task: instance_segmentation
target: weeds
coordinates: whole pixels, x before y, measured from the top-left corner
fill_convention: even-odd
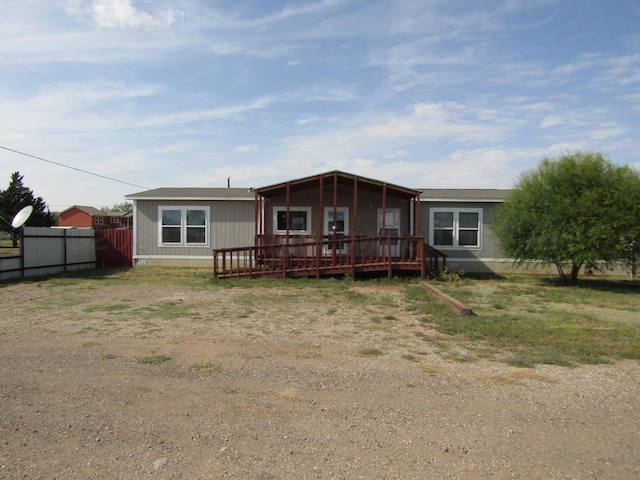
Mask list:
[[[363,348],[365,349],[361,349],[358,353],[362,356],[380,356],[384,354],[385,353],[381,350],[376,348]]]
[[[155,365],[164,363],[170,360],[172,358],[171,357],[164,355],[156,355],[154,356],[148,356],[142,357],[138,359],[138,363],[143,364],[148,364]]]

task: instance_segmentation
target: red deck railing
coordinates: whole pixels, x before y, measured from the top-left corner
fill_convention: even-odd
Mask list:
[[[394,271],[418,271],[423,279],[428,271],[438,271],[446,265],[446,255],[426,244],[423,237],[404,236],[400,237],[384,236],[334,238],[333,237],[293,236],[263,236],[258,239],[258,245],[214,250],[214,272],[217,278],[244,277],[285,277],[348,274],[355,278],[356,274],[362,272],[386,272],[391,279]]]

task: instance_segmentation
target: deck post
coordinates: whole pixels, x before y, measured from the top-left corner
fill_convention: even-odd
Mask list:
[[[426,277],[426,268],[425,247],[425,242],[421,240],[419,242],[419,253],[421,268],[421,279],[425,279]]]
[[[227,271],[226,264],[226,253],[223,253],[222,260],[222,271],[225,272]]]
[[[388,268],[388,280],[392,280],[393,279],[393,275],[391,251],[391,238],[387,236],[387,248]]]
[[[351,257],[350,261],[351,267],[351,276],[352,280],[356,280],[356,271],[355,267],[356,255],[356,244],[355,239],[350,242],[350,253]]]
[[[218,279],[218,256],[216,250],[213,250],[214,256],[214,278]]]

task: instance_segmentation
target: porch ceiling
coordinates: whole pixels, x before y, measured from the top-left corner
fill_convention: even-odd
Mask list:
[[[325,188],[333,187],[334,176],[337,176],[337,182],[339,186],[345,186],[352,187],[356,178],[358,189],[375,192],[382,194],[385,184],[387,189],[387,195],[403,198],[414,198],[419,195],[419,191],[383,182],[339,171],[334,171],[316,175],[256,189],[257,194],[265,198],[269,198],[273,197],[286,195],[288,185],[292,193],[319,187],[321,177]]]

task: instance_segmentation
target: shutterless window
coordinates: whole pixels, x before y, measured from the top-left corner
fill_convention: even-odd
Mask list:
[[[464,248],[481,248],[481,236],[482,214],[481,209],[431,209],[430,243],[435,247]]]
[[[289,233],[296,234],[303,234],[310,233],[311,217],[310,208],[291,207],[288,212],[289,226]],[[280,207],[274,207],[274,215],[275,219],[274,226],[275,233],[287,233],[287,209]]]
[[[160,207],[160,246],[208,246],[208,228],[209,208],[187,207]]]

